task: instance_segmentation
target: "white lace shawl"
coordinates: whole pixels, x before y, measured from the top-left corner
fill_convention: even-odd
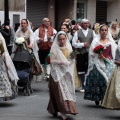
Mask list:
[[[94,65],[95,65],[97,69],[104,77],[107,83],[108,81],[108,75],[107,77],[105,70],[106,72],[106,67],[104,62],[103,61],[99,59],[98,54],[95,54],[93,51],[93,49],[97,46],[101,44],[99,41],[100,40],[100,36],[99,36],[95,38],[91,44],[89,51],[89,59],[88,64],[89,62],[88,71],[86,75],[86,78],[88,76],[90,71],[92,70]],[[111,48],[113,60],[115,59],[115,54],[117,46],[115,42],[114,41],[111,36],[107,37],[109,38],[109,42],[108,43],[103,45],[102,43],[102,46],[106,47],[110,45],[111,45]],[[85,82],[86,84],[86,81]]]
[[[60,87],[64,101],[67,100],[76,102],[74,101],[76,101],[75,92],[75,87],[73,78],[74,70],[74,62],[75,64],[74,60],[72,61],[68,61],[60,49],[65,49],[67,48],[69,52],[69,55],[72,51],[72,48],[69,42],[69,40],[67,40],[66,45],[65,47],[59,47],[57,40],[59,35],[60,33],[61,35],[61,33],[66,35],[66,33],[62,31],[60,31],[56,36],[53,44],[51,48],[50,55],[51,53],[50,57],[51,63],[51,75],[53,79],[55,82],[59,82]],[[59,64],[62,63],[64,64]]]
[[[10,80],[15,82],[15,85],[17,85],[17,82],[19,79],[15,68],[11,58],[8,52],[6,45],[5,40],[0,32],[0,38],[2,41],[4,48],[5,51],[4,52],[5,62],[8,69],[7,70]]]
[[[27,29],[29,30],[24,33],[22,32],[22,28],[20,24],[20,26],[16,32],[16,38],[19,37],[24,37],[25,39],[29,38],[30,40],[30,44],[33,44],[32,49],[33,47],[33,52],[38,52],[39,48],[38,50],[37,42],[35,41],[35,37],[33,32],[31,28],[31,26],[28,20],[27,19],[28,23]],[[16,48],[13,48],[13,52],[15,49]],[[15,47],[15,43],[14,46],[12,47]]]

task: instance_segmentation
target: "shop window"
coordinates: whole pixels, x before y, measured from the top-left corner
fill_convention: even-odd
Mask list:
[[[77,17],[76,15],[77,19],[80,18],[82,19],[86,17],[86,0],[78,0],[77,3]]]
[[[13,25],[15,25],[15,23],[20,23],[20,15],[14,14],[13,17]]]

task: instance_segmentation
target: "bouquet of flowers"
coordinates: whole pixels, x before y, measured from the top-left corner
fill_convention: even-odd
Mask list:
[[[70,55],[70,59],[75,59],[76,57],[76,52],[74,51],[72,51]]]
[[[99,54],[105,63],[105,64],[109,64],[109,62],[107,58],[105,58],[103,54],[102,55],[104,48],[102,45],[98,45],[100,46],[96,46],[93,51],[95,52],[93,53]]]
[[[22,37],[18,37],[15,42],[15,43],[19,44],[23,44],[25,41],[26,40]]]

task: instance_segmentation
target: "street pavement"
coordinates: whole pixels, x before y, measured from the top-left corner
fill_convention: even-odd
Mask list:
[[[61,118],[59,113],[57,118],[55,118],[46,111],[49,99],[48,87],[48,83],[47,81],[43,81],[39,83],[32,83],[32,87],[34,92],[30,95],[32,96],[24,96],[22,92],[22,90],[20,90],[19,95],[16,99],[9,101],[4,102],[0,102],[0,120],[60,120]],[[68,115],[71,120],[120,120],[120,111],[118,110],[111,110],[105,109],[99,106],[96,106],[94,102],[86,100],[83,99],[83,93],[81,93],[78,91],[77,93],[76,91],[77,107],[79,111],[79,112],[76,116],[70,115]]]

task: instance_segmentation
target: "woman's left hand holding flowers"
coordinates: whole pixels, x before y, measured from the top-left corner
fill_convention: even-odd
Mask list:
[[[76,54],[73,50],[70,55],[70,59],[75,59],[76,58]]]

